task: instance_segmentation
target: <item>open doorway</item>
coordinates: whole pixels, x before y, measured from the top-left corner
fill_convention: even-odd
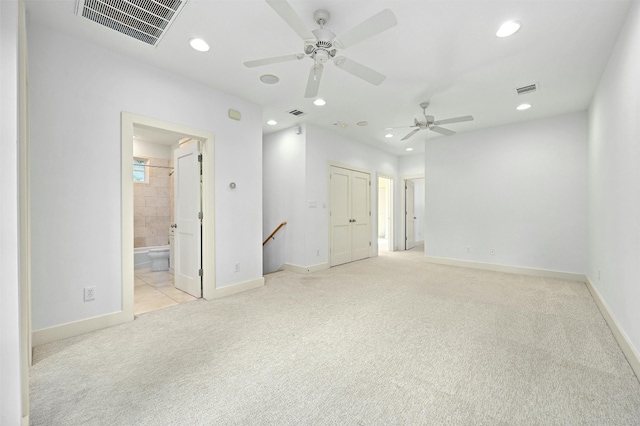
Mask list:
[[[403,178],[403,187],[401,204],[403,209],[402,227],[403,237],[403,250],[424,250],[424,227],[425,205],[424,198],[425,188],[423,176],[416,176]]]
[[[201,233],[198,214],[201,210],[201,199],[200,164],[197,159],[200,152],[200,142],[183,134],[162,129],[134,124],[133,153],[134,211],[134,314],[136,315],[191,301],[202,296],[200,270]],[[177,214],[185,208],[185,202],[192,204],[184,216],[194,216],[186,224],[198,229],[191,230],[187,238],[197,237],[193,247],[187,246],[190,252],[186,254],[183,247],[178,256],[176,240],[184,240],[186,227],[182,225],[177,229]],[[183,273],[176,276],[176,260],[185,257],[187,261],[197,263],[183,268]],[[178,192],[180,203],[175,203]],[[180,262],[179,266],[183,266],[185,262]]]
[[[122,117],[122,225],[123,311],[133,315],[204,297],[210,299],[215,291],[213,245],[213,135],[209,132],[123,112]]]
[[[390,252],[394,250],[393,225],[393,178],[381,175],[378,175],[378,226],[377,230],[378,248],[378,252]]]

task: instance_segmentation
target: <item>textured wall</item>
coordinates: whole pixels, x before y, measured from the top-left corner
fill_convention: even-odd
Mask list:
[[[134,247],[149,247],[169,244],[169,227],[172,222],[172,204],[173,176],[169,176],[172,169],[156,167],[145,167],[149,176],[148,183],[134,183]],[[171,160],[152,157],[148,159],[148,166],[155,166],[170,167]]]

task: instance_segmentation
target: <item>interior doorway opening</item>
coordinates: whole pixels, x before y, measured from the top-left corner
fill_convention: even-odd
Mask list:
[[[378,175],[378,180],[378,226],[377,230],[378,252],[390,252],[394,250],[393,203],[393,178],[382,175]]]
[[[164,295],[173,291],[173,305],[199,297],[212,298],[215,291],[214,232],[214,179],[213,136],[211,132],[123,112],[121,144],[122,160],[122,300],[123,311],[132,318],[136,315],[135,298],[135,284],[141,284],[135,272],[138,253],[134,253],[134,246],[141,243],[142,236],[149,237],[153,247],[168,250],[170,255],[171,238],[175,243],[173,263],[168,259],[161,261],[173,264],[173,274],[168,270],[148,272],[153,275],[146,275]],[[134,170],[157,169],[154,173],[147,171],[147,175],[159,175],[157,184],[141,191],[151,195],[150,204],[139,210],[141,201],[134,198]],[[179,273],[197,281],[197,289],[170,289],[169,285],[179,284],[173,278]],[[191,168],[184,168],[184,173],[179,171],[183,162],[176,154],[189,145],[198,147],[197,152],[192,150]],[[186,180],[190,181],[190,203],[187,209],[174,209],[184,203],[179,201],[186,185],[180,185]],[[155,140],[156,145],[147,145],[146,156],[138,150],[134,151],[134,140],[146,138]],[[179,222],[180,230],[189,229],[188,245],[196,248],[181,255],[187,245],[181,241],[175,226]],[[143,220],[135,214],[137,210],[150,214],[162,210],[161,216],[148,216],[144,218],[145,231],[137,233],[134,224],[141,225]],[[142,167],[134,159],[150,160],[152,157],[160,167]],[[179,217],[181,211],[187,212],[191,223],[187,223]],[[173,192],[173,205],[170,197],[162,198],[157,195]],[[161,156],[169,157],[161,160],[151,155],[169,151]],[[198,243],[190,244],[195,238]],[[137,179],[146,179],[145,175]],[[149,166],[154,162],[148,161]]]
[[[201,267],[201,235],[198,214],[201,210],[201,172],[198,157],[200,153],[200,141],[183,134],[164,129],[134,124],[133,153],[134,210],[134,314],[136,315],[191,301],[202,296],[202,283],[198,272]],[[197,229],[190,232],[190,237],[197,236],[196,247],[188,247],[188,253],[178,245],[184,235],[183,226],[177,229],[177,217],[186,209],[187,216],[193,216],[194,225]],[[194,264],[184,268],[185,260]],[[187,269],[187,275],[180,269]],[[176,274],[176,264],[180,267]]]
[[[401,204],[403,209],[402,226],[402,250],[424,250],[424,228],[425,206],[425,189],[424,176],[412,176],[403,178],[403,187]]]

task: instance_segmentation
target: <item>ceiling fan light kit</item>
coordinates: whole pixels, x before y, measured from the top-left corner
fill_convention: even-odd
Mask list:
[[[310,70],[304,97],[311,98],[317,96],[325,62],[333,61],[337,67],[353,75],[374,85],[379,85],[385,80],[386,76],[364,65],[343,56],[336,56],[339,50],[345,49],[376,35],[396,25],[397,20],[394,14],[388,8],[382,11],[366,20],[339,36],[324,27],[330,19],[330,13],[324,9],[315,10],[313,17],[314,21],[321,27],[312,31],[308,29],[303,21],[287,1],[277,0],[265,0],[270,7],[293,29],[304,42],[303,53],[280,56],[244,62],[244,65],[250,68],[282,62],[298,60],[307,57],[313,60],[313,64]]]

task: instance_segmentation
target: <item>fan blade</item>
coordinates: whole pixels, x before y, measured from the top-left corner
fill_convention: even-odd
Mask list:
[[[434,127],[430,127],[430,130],[439,133],[443,135],[448,136],[455,134],[457,132],[448,129],[436,126],[432,126]]]
[[[372,69],[352,60],[342,56],[334,59],[336,66],[347,72],[368,82],[374,85],[380,85],[386,78],[386,76]]]
[[[396,25],[397,25],[397,19],[391,10],[385,9],[334,39],[333,44],[340,49],[346,48],[356,44],[366,39],[382,32]]]
[[[273,8],[277,14],[304,40],[315,40],[313,33],[309,30],[300,17],[293,9],[287,1],[281,0],[266,0],[267,4]]]
[[[435,125],[448,124],[462,122],[470,121],[474,120],[473,116],[469,115],[465,116],[447,119],[441,120],[439,120],[434,123]]]
[[[300,60],[306,56],[303,54],[293,54],[289,55],[282,56],[262,59],[243,62],[245,66],[250,68],[272,64],[277,63],[295,60]]]
[[[306,89],[305,94],[305,98],[310,98],[316,96],[318,92],[321,78],[323,69],[323,64],[318,64],[313,66],[312,66],[310,71]]]
[[[422,129],[418,128],[414,130],[401,139],[401,141],[407,140],[408,139],[414,135],[416,133]]]

